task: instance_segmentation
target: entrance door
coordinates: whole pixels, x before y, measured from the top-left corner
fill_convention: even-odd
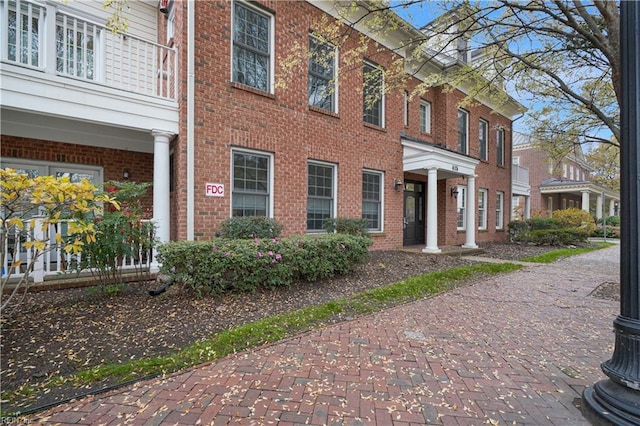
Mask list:
[[[424,183],[414,182],[409,182],[405,181],[404,200],[404,223],[403,246],[425,244],[424,200]]]

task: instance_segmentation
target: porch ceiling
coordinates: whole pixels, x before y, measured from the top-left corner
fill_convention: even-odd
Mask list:
[[[402,138],[401,141],[403,148],[403,171],[426,175],[428,169],[436,168],[438,171],[438,179],[447,179],[475,175],[475,167],[479,164],[479,160],[426,143],[412,141]]]
[[[34,114],[29,112],[2,108],[1,113],[2,134],[12,136],[100,147],[139,152],[153,153],[154,145],[153,137],[150,132],[107,126],[89,122],[67,119],[55,116]]]

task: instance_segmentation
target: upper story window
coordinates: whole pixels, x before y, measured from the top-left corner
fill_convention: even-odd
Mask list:
[[[479,122],[479,155],[480,159],[485,161],[488,160],[488,122],[481,119]]]
[[[370,231],[382,231],[382,201],[383,175],[381,172],[367,171],[363,171],[362,200],[362,217],[368,220],[368,224],[367,229]]]
[[[420,131],[424,133],[431,133],[431,103],[426,101],[421,101],[420,106]]]
[[[40,62],[41,58],[41,47],[40,26],[44,21],[45,8],[35,4],[25,2],[21,2],[18,8],[7,1],[4,5],[10,5],[7,14],[8,18],[7,33],[7,59],[22,64],[37,67],[41,66]]]
[[[270,92],[271,88],[271,71],[273,58],[271,38],[272,17],[255,9],[243,3],[235,2],[233,20],[233,55],[232,80],[263,91]]]
[[[336,49],[332,44],[325,42],[310,34],[309,39],[309,64],[308,87],[309,105],[332,112],[336,112],[336,77],[335,73]]]
[[[98,79],[96,65],[98,40],[100,32],[98,28],[94,25],[86,22],[80,25],[67,15],[63,15],[57,19],[56,32],[56,67],[58,72],[76,77],[92,80]]]
[[[259,216],[270,217],[271,207],[272,179],[272,155],[255,152],[234,150],[232,153],[233,164],[232,165],[232,216],[236,217],[243,216]]]
[[[567,178],[568,176],[568,165],[565,163],[562,164],[563,172],[563,177]]]
[[[468,154],[468,126],[469,122],[468,120],[469,116],[468,112],[462,109],[458,109],[458,140],[457,151],[462,154]]]
[[[175,13],[174,0],[169,0],[168,5],[168,11],[166,17],[166,23],[167,41],[169,42],[174,37],[175,33]]]
[[[500,167],[505,165],[505,151],[504,140],[505,134],[504,129],[498,129],[497,132],[497,137],[496,141],[497,145],[497,163]]]
[[[307,231],[322,231],[325,219],[335,217],[336,181],[336,166],[328,163],[310,162],[308,164],[307,221]]]
[[[574,166],[572,165],[570,165],[570,180],[574,180]]]
[[[403,122],[404,126],[408,126],[409,122],[409,94],[407,90],[404,90],[403,97],[404,110],[403,113]]]
[[[384,127],[384,78],[383,70],[378,66],[365,62],[363,74],[363,85],[364,89],[363,94],[364,103],[363,107],[364,111],[364,121],[380,127]]]
[[[457,52],[458,60],[464,63],[468,63],[469,53],[469,44],[470,44],[468,39],[464,37],[459,37],[457,40]]]

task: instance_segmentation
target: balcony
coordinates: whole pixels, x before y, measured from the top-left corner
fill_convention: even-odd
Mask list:
[[[114,33],[107,26],[76,14],[62,2],[43,3],[29,0],[0,0],[0,70],[3,81],[2,95],[4,108],[142,130],[157,128],[177,132],[178,50],[127,33],[123,34]]]
[[[512,167],[512,192],[514,196],[517,195],[529,196],[530,192],[529,169],[518,165],[513,164]]]

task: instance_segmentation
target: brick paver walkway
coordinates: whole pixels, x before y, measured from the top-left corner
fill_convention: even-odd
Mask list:
[[[166,378],[143,382],[111,394],[80,400],[31,417],[45,424],[106,424],[167,425],[224,424],[403,425],[418,424],[461,425],[503,424],[578,425],[587,424],[573,404],[585,387],[604,377],[598,365],[612,355],[613,346],[612,322],[619,311],[617,303],[588,296],[602,282],[619,281],[619,246],[544,265],[534,266],[434,297],[316,330],[276,344],[240,353]]]

